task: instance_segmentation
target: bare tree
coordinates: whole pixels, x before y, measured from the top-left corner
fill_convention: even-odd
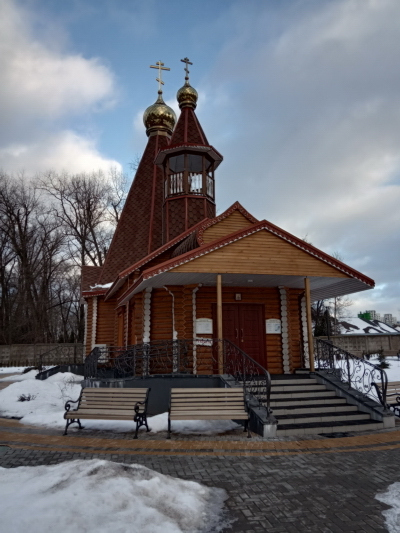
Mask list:
[[[0,238],[3,245],[2,257],[3,283],[8,285],[2,291],[1,304],[8,313],[8,330],[6,342],[17,338],[20,342],[45,342],[52,339],[53,335],[48,311],[52,304],[52,281],[56,273],[65,260],[62,253],[65,237],[58,223],[40,200],[38,192],[34,185],[25,183],[22,179],[14,180],[3,174],[0,177]]]

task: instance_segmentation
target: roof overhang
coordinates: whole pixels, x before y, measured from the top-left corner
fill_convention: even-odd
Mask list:
[[[125,294],[119,303],[119,305],[126,303],[135,294],[139,293],[148,288],[161,288],[165,286],[172,286],[200,284],[207,286],[216,286],[217,275],[213,273],[164,272],[150,277],[141,277],[128,293]],[[223,287],[241,288],[262,287],[277,287],[282,286],[294,289],[304,289],[304,276],[277,275],[265,274],[228,274],[222,274],[222,283]],[[309,276],[311,293],[311,297],[313,301],[342,296],[374,288],[359,279],[352,278],[324,277]]]
[[[188,143],[182,143],[182,144],[171,146],[159,152],[156,157],[154,163],[158,166],[162,167],[165,160],[170,155],[184,151],[186,152],[203,153],[209,156],[213,160],[215,165],[214,168],[216,169],[222,161],[223,159],[222,155],[212,146]]]

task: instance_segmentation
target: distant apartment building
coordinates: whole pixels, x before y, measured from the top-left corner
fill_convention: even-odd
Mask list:
[[[384,318],[383,321],[387,324],[391,326],[397,323],[397,317],[396,317],[391,314],[384,314]]]
[[[370,319],[373,320],[381,320],[381,314],[376,312],[375,310],[367,310],[366,313],[368,313],[370,315]]]

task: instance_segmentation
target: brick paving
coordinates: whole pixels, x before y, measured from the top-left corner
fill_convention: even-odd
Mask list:
[[[247,439],[239,432],[233,432],[216,438],[174,435],[171,441],[167,441],[164,434],[141,433],[138,440],[131,440],[131,434],[117,434],[105,431],[91,431],[73,432],[65,438],[61,436],[62,431],[25,426],[14,420],[0,419],[0,466],[8,468],[52,464],[75,459],[101,458],[118,462],[138,463],[165,474],[226,489],[229,496],[226,505],[229,514],[235,521],[227,531],[246,532],[295,533],[299,532],[332,533],[351,532],[363,533],[386,532],[382,511],[388,507],[375,499],[375,495],[400,479],[400,429],[338,438],[305,438],[301,440],[290,438],[268,441],[259,438]]]

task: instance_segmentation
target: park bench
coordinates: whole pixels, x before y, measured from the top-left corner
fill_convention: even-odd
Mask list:
[[[388,382],[387,387],[386,396],[386,400],[389,406],[397,416],[400,416],[400,382],[398,381],[396,382]]]
[[[171,391],[169,412],[168,419],[168,434],[167,439],[171,438],[171,420],[245,420],[245,424],[244,431],[248,431],[248,438],[252,437],[249,430],[249,412],[243,389],[239,388],[172,388]]]
[[[135,439],[137,438],[139,427],[145,425],[148,432],[147,417],[147,408],[149,393],[151,389],[141,388],[83,388],[79,399],[75,401],[70,400],[66,402],[65,407],[66,411],[64,417],[66,424],[64,435],[67,435],[68,427],[73,423],[77,423],[80,429],[84,428],[81,424],[80,420],[85,419],[110,420],[133,420],[136,424]],[[76,409],[71,409],[71,404],[78,403]]]
[[[400,416],[400,381],[395,382],[387,382],[386,398],[386,402],[390,409],[398,416]],[[378,393],[379,399],[382,400],[382,388],[381,384],[374,383]]]

